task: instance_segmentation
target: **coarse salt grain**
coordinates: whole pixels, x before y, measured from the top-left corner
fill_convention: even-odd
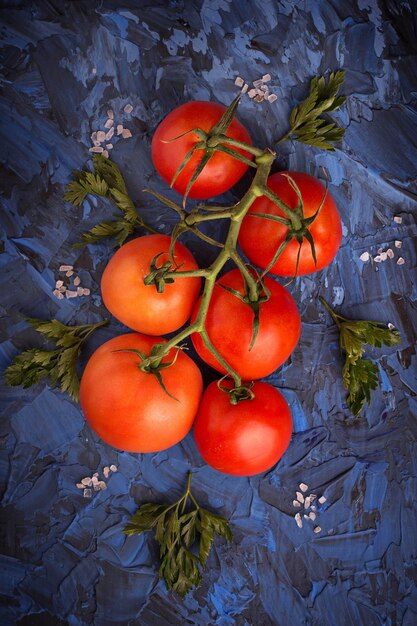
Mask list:
[[[83,494],[84,497],[88,498],[92,497],[92,492],[91,488],[85,488]]]
[[[62,280],[57,280],[55,284],[56,289],[57,288],[62,287],[64,283],[63,282]]]
[[[107,144],[106,145],[106,149],[108,150],[112,150],[113,148],[113,144],[111,143]]]
[[[235,80],[234,84],[239,87],[242,87],[244,85],[244,81],[239,75]]]
[[[124,110],[125,113],[130,114],[133,110],[133,106],[130,104],[126,104],[123,110]]]
[[[91,486],[92,482],[92,479],[90,477],[86,477],[81,480],[81,484],[87,486]]]
[[[365,262],[369,261],[370,257],[370,255],[368,251],[366,251],[362,253],[359,258],[360,258],[361,261]]]
[[[97,141],[102,142],[106,141],[105,140],[106,133],[103,131],[98,131],[96,137]]]
[[[83,295],[87,296],[90,295],[90,289],[88,288],[84,288],[83,291]]]
[[[91,135],[91,139],[93,142],[97,140],[97,133],[95,130]]]
[[[71,269],[67,271],[65,275],[67,276],[65,277],[71,277],[74,273],[75,272]]]
[[[300,482],[299,487],[302,492],[306,492],[308,489],[308,485],[305,484],[305,483],[301,483]]]
[[[399,257],[397,261],[397,265],[402,265],[406,262],[405,261],[403,257]]]
[[[79,286],[77,288],[77,295],[79,296],[83,296],[84,294],[84,288]]]
[[[73,282],[74,286],[76,286],[80,285],[81,280],[79,276],[77,276],[75,277]]]
[[[88,149],[92,153],[102,153],[104,149],[100,146],[94,146]]]
[[[257,90],[255,89],[251,89],[248,91],[248,95],[250,98],[254,98],[257,94]]]
[[[316,499],[317,497],[317,495],[312,493],[312,494],[309,495],[310,499],[310,501],[312,501]]]
[[[109,118],[110,119],[107,119],[104,125],[104,126],[106,129],[110,129],[113,126],[114,120]]]
[[[314,505],[312,505],[311,508],[312,511],[316,511],[317,509],[318,508]]]
[[[106,133],[105,137],[105,141],[110,141],[112,138],[114,134],[114,127],[113,127]]]
[[[100,481],[99,480],[98,485],[99,490],[103,490],[107,489],[107,486],[105,482],[104,481]]]
[[[307,497],[305,500],[304,504],[304,508],[307,509],[310,507],[311,501],[310,497]]]
[[[53,292],[53,293],[57,299],[61,299],[60,300],[64,298],[64,294],[60,291],[57,289],[56,288]]]
[[[318,501],[320,504],[324,504],[327,500],[324,496],[321,496],[318,500]]]
[[[73,266],[71,265],[62,265],[59,267],[59,271],[61,272],[65,272],[73,269]]]
[[[120,125],[117,125],[116,129],[117,135],[121,135],[123,131],[123,125],[119,124]]]
[[[402,246],[402,241],[398,240],[396,240],[395,243],[395,247],[397,248],[401,248]]]
[[[394,259],[394,252],[390,247],[386,252],[388,258],[392,259],[393,257]]]
[[[81,483],[77,483],[76,486],[79,489],[83,489],[86,487]]]
[[[108,109],[110,110],[107,110],[107,116],[108,118],[113,120],[114,118],[114,113],[112,109]]]
[[[293,500],[293,506],[297,508],[300,508],[301,507],[301,503],[297,500]]]
[[[102,156],[106,158],[110,157],[109,156],[109,154],[107,150],[105,150],[102,152]]]
[[[263,84],[264,83],[271,81],[271,77],[269,73],[264,75],[263,75],[261,80],[262,80]]]
[[[309,520],[310,518],[313,522],[316,518],[317,517],[315,512],[311,512],[308,514]]]
[[[126,139],[132,137],[132,134],[130,130],[124,128],[121,133],[123,138]]]
[[[321,528],[320,526],[316,526],[314,529],[314,533],[316,533],[316,534],[320,533],[322,529]]]
[[[296,522],[298,527],[301,528],[302,528],[302,521],[301,514],[297,512],[294,518]]]
[[[110,473],[110,468],[107,466],[106,465],[103,469],[103,474],[105,478],[109,478],[108,477]]]
[[[117,466],[113,464],[112,464],[109,469],[111,470],[109,471],[116,472],[117,472]]]
[[[269,94],[267,98],[267,99],[270,103],[275,102],[278,98],[279,97],[275,94]]]
[[[69,290],[68,290],[65,292],[66,298],[74,298],[78,296],[78,295],[77,291]]]
[[[247,93],[249,86],[246,82],[242,87],[241,92],[243,94]]]
[[[296,497],[297,499],[300,503],[304,503],[304,497],[302,493],[297,491],[296,493]]]
[[[398,223],[396,224],[401,224],[402,222],[402,217],[400,216],[395,216],[394,218],[394,222]]]
[[[389,330],[394,330],[395,328],[394,324],[390,323],[389,322],[387,326]]]

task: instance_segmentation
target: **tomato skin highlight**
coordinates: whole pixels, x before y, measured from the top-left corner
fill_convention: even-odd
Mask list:
[[[255,399],[239,401],[237,405],[230,404],[229,394],[218,388],[217,380],[209,385],[204,393],[194,425],[194,437],[198,450],[207,464],[220,472],[240,476],[252,476],[266,471],[276,464],[289,445],[292,433],[292,419],[289,407],[281,393],[271,385],[256,381],[251,389],[255,395]],[[231,381],[226,380],[222,384],[232,387]]]
[[[134,239],[123,245],[112,257],[104,270],[101,281],[102,298],[107,309],[120,321],[133,330],[150,335],[162,335],[177,330],[188,320],[200,290],[201,282],[199,277],[176,278],[174,283],[165,285],[164,293],[158,293],[155,285],[144,285],[144,278],[151,272],[150,265],[152,260],[159,252],[164,252],[157,261],[157,267],[162,266],[169,258],[170,237],[163,235],[148,235]],[[174,257],[177,264],[182,265],[181,270],[194,270],[198,267],[191,253],[181,243],[176,242],[174,249]]]
[[[270,270],[270,273],[280,276],[298,276],[316,272],[329,265],[336,255],[342,240],[342,225],[336,205],[328,190],[326,199],[318,215],[309,228],[314,241],[317,261],[315,266],[310,244],[305,238],[302,243],[298,267],[296,272],[299,243],[294,239],[289,243]],[[284,224],[251,215],[254,213],[265,213],[282,217],[286,217],[283,211],[264,195],[255,200],[242,222],[238,240],[243,251],[250,261],[263,269],[268,266],[280,244],[285,240],[288,230]],[[319,180],[305,173],[288,171],[274,174],[268,178],[268,187],[291,208],[295,208],[298,202],[297,195],[284,174],[290,175],[300,190],[304,203],[304,217],[311,217],[321,204],[326,189]]]
[[[197,412],[203,389],[202,376],[196,364],[184,353],[180,350],[175,363],[160,372],[166,389],[174,398],[170,397],[161,386],[154,374],[144,372],[139,369],[140,357],[133,353],[116,351],[131,348],[139,350],[148,355],[153,345],[165,341],[160,338],[150,337],[136,333],[131,333],[118,336],[108,341],[97,349],[88,362],[82,377],[80,387],[80,404],[88,423],[101,439],[115,448],[130,452],[144,453],[161,451],[174,445],[186,436],[191,427]],[[174,348],[162,361],[172,361],[176,353]]]
[[[270,299],[260,305],[260,323],[257,337],[251,350],[249,349],[252,342],[254,311],[236,296],[225,290],[221,285],[232,288],[244,294],[244,284],[240,271],[236,269],[229,272],[216,281],[205,322],[205,328],[211,341],[220,354],[237,373],[245,380],[259,379],[268,376],[287,360],[297,344],[301,333],[301,320],[295,301],[287,289],[270,277],[265,277],[264,282],[271,293]],[[193,344],[200,357],[211,366],[223,373],[227,372],[205,346],[200,334],[195,333],[191,336]],[[192,323],[197,315],[201,300],[198,299],[192,317]]]
[[[176,172],[187,154],[200,139],[196,134],[191,132],[179,138],[179,136],[195,128],[199,128],[206,132],[210,131],[212,127],[218,123],[227,107],[216,103],[201,101],[191,101],[176,108],[165,117],[156,129],[152,141],[152,158],[155,168],[163,179],[170,185]],[[205,199],[222,194],[228,190],[241,178],[248,168],[248,166],[229,155],[216,151],[210,159],[192,186],[188,196],[197,199]],[[205,151],[199,149],[193,155],[178,177],[173,187],[179,194],[184,195],[188,184]],[[252,145],[252,141],[247,129],[235,117],[225,135]],[[251,160],[252,155],[236,147],[236,150]]]

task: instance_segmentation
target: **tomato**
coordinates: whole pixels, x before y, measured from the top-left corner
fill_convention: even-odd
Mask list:
[[[182,326],[190,316],[201,286],[200,277],[177,277],[173,283],[165,285],[163,293],[158,293],[155,284],[146,285],[143,280],[151,271],[150,265],[153,258],[160,253],[165,252],[157,259],[157,267],[161,267],[169,258],[170,237],[162,235],[149,235],[137,238],[123,245],[110,260],[103,273],[101,283],[101,290],[104,303],[108,310],[122,323],[136,331],[151,335],[162,335],[176,330]],[[174,260],[184,270],[194,270],[198,267],[191,253],[181,243],[176,242],[174,250]]]
[[[152,158],[155,168],[163,179],[170,184],[187,154],[200,139],[197,134],[192,132],[182,135],[188,131],[199,128],[206,132],[210,131],[219,121],[226,109],[223,105],[202,101],[192,101],[177,107],[167,115],[156,129],[152,142]],[[205,199],[222,194],[232,187],[244,174],[248,166],[233,157],[216,150],[193,185],[188,195],[192,198]],[[177,192],[183,195],[192,176],[203,156],[205,151],[199,149],[193,155],[178,177],[173,187]],[[225,135],[252,145],[249,133],[235,117]],[[252,156],[239,148],[233,148],[251,160]]]
[[[309,274],[322,269],[333,260],[340,246],[342,238],[342,229],[340,217],[334,200],[328,191],[326,199],[318,215],[309,228],[314,241],[317,261],[315,265],[310,244],[305,238],[302,243],[298,267],[296,272],[299,243],[294,239],[289,243],[271,269],[271,273],[281,276],[289,276]],[[242,223],[238,240],[242,249],[250,261],[264,269],[268,266],[281,243],[285,240],[288,230],[285,224],[263,218],[255,217],[251,213],[265,213],[285,217],[281,209],[265,196],[260,196],[252,205]],[[287,172],[293,179],[300,190],[304,205],[304,217],[311,217],[320,205],[326,189],[318,179],[301,172]],[[292,208],[296,208],[298,201],[296,193],[283,173],[276,173],[269,177],[267,186]]]
[[[82,376],[80,387],[80,403],[88,423],[101,439],[113,447],[130,452],[155,452],[171,447],[187,435],[191,427],[198,408],[202,393],[202,379],[200,371],[193,361],[183,352],[179,350],[176,361],[170,366],[159,371],[166,391],[162,387],[154,374],[142,371],[139,367],[141,360],[139,355],[129,352],[117,352],[117,350],[136,349],[148,355],[153,345],[165,340],[133,333],[119,336],[108,341],[97,349],[89,360]],[[173,349],[161,362],[172,361],[177,351]]]
[[[288,358],[298,342],[301,331],[301,320],[295,301],[286,289],[270,277],[265,277],[264,282],[271,295],[268,301],[260,304],[259,325],[258,333],[252,349],[250,349],[253,333],[254,312],[250,306],[222,287],[222,285],[235,290],[244,295],[244,282],[239,269],[234,269],[216,281],[205,322],[205,328],[211,341],[220,354],[237,373],[245,380],[259,379],[269,375]],[[194,333],[192,339],[196,351],[204,361],[222,373],[227,373],[204,344],[200,334]],[[200,304],[201,298],[197,303],[192,316],[192,322],[196,317]]]
[[[204,393],[194,425],[194,436],[197,447],[205,462],[218,471],[239,476],[250,476],[266,471],[277,463],[289,445],[292,432],[292,419],[290,410],[283,396],[273,386],[266,383],[256,382],[252,388],[255,398],[240,401],[235,405],[230,403],[229,394],[219,388],[215,381],[209,385]],[[232,382],[226,380],[222,384],[232,388]]]

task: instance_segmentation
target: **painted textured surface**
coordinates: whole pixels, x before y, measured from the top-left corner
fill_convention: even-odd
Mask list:
[[[297,279],[290,287],[304,319],[302,338],[290,361],[269,379],[283,390],[294,414],[294,435],[288,452],[272,471],[251,479],[222,476],[204,465],[190,436],[169,451],[143,456],[118,452],[103,444],[89,429],[77,404],[43,384],[29,390],[3,389],[1,475],[2,548],[0,586],[2,624],[95,624],[279,626],[309,624],[320,626],[417,624],[416,423],[416,270],[417,148],[416,7],[412,2],[372,0],[281,1],[196,0],[192,2],[18,0],[1,3],[2,75],[0,144],[2,181],[2,367],[20,350],[37,344],[20,313],[45,318],[53,316],[70,325],[96,321],[106,314],[99,293],[100,276],[112,249],[106,244],[76,252],[71,247],[83,231],[113,213],[111,205],[89,199],[78,209],[63,202],[63,189],[73,171],[87,162],[91,131],[103,127],[109,107],[119,114],[131,102],[133,113],[119,117],[132,132],[132,139],[114,141],[112,156],[125,175],[132,196],[147,222],[168,233],[173,216],[141,190],[146,186],[170,194],[154,172],[150,157],[150,138],[160,119],[178,104],[193,99],[232,100],[236,75],[252,81],[268,71],[278,102],[259,105],[243,99],[239,114],[260,146],[269,145],[285,131],[290,107],[305,94],[310,77],[337,68],[346,69],[348,102],[335,117],[348,127],[341,148],[330,154],[298,144],[283,144],[277,162],[280,169],[287,167],[320,175],[320,166],[326,166],[344,225],[344,241],[335,263],[317,275]],[[194,490],[202,504],[229,517],[235,534],[232,546],[217,540],[201,587],[182,600],[167,592],[158,577],[158,549],[151,537],[128,538],[120,531],[141,501],[176,499],[191,468],[195,471]],[[347,315],[395,323],[404,337],[401,347],[370,352],[380,368],[381,387],[360,419],[350,417],[341,380],[337,333],[316,298],[320,293]],[[315,536],[312,524],[296,527],[292,499],[300,481],[328,499],[317,513],[322,532]],[[72,263],[92,296],[58,301],[52,294],[60,263]],[[112,462],[119,468],[107,481],[108,489],[84,500],[75,483]],[[358,259],[365,250],[375,256],[379,248],[393,248],[396,257],[379,264]],[[113,321],[91,341],[89,351],[125,328]],[[214,253],[190,238],[189,245],[201,264],[211,261]],[[231,201],[238,197],[230,191],[222,200]]]

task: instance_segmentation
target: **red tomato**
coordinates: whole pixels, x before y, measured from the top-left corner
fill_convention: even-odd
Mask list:
[[[222,105],[210,102],[200,101],[192,101],[177,107],[167,115],[156,129],[152,142],[152,157],[155,168],[163,179],[170,184],[176,172],[187,154],[200,139],[197,134],[191,132],[181,137],[185,132],[198,128],[207,132],[218,123],[226,108]],[[232,187],[244,174],[248,166],[229,155],[216,151],[212,156],[194,183],[188,195],[192,198],[205,199],[222,194]],[[178,177],[173,187],[177,192],[183,195],[192,176],[204,154],[204,150],[197,150]],[[225,135],[252,145],[249,133],[238,120],[234,118]],[[253,158],[250,154],[239,149],[235,149],[249,159]]]
[[[176,330],[182,326],[190,316],[199,293],[201,282],[199,277],[176,278],[174,283],[165,285],[164,293],[158,293],[155,285],[145,285],[144,278],[151,272],[150,265],[152,260],[158,253],[165,252],[157,259],[157,267],[161,267],[169,258],[170,237],[163,235],[147,235],[133,240],[122,246],[110,260],[102,275],[101,288],[104,304],[115,317],[127,326],[137,331],[152,335],[162,335]],[[176,264],[181,265],[181,270],[194,270],[198,267],[192,255],[181,243],[177,242],[174,249],[174,257]]]
[[[341,220],[334,201],[329,192],[318,216],[308,228],[314,240],[317,262],[315,266],[310,244],[306,239],[303,239],[297,273],[296,262],[300,244],[294,239],[286,247],[270,271],[278,276],[289,276],[309,274],[322,269],[333,260],[340,246],[342,238]],[[249,260],[265,270],[281,243],[285,240],[288,230],[284,224],[263,218],[253,217],[251,213],[263,213],[285,217],[281,209],[264,195],[255,200],[242,223],[238,241]],[[304,217],[311,217],[320,205],[326,189],[318,179],[301,172],[285,172],[291,176],[300,190],[304,205]],[[296,193],[283,173],[276,173],[269,177],[268,185],[290,208],[296,208],[298,201]]]
[[[261,473],[275,465],[288,447],[292,432],[292,420],[289,408],[283,396],[272,386],[266,383],[256,382],[252,387],[255,397],[251,400],[241,400],[235,405],[231,405],[228,393],[219,389],[216,381],[209,385],[204,393],[194,425],[194,435],[197,447],[201,455],[208,465],[221,472],[234,475],[249,476]],[[224,381],[223,384],[232,387],[231,381]]]
[[[113,447],[130,452],[155,452],[171,447],[187,435],[191,427],[198,408],[202,392],[202,379],[200,371],[193,361],[184,353],[179,351],[176,361],[169,367],[160,371],[161,376],[167,392],[162,388],[154,374],[142,371],[138,366],[141,362],[140,356],[130,352],[115,352],[122,349],[137,349],[148,356],[153,345],[165,340],[133,333],[119,336],[108,341],[97,349],[88,362],[83,374],[80,387],[80,403],[88,423],[101,439]],[[176,353],[174,348],[162,361],[172,361]]]
[[[288,358],[298,342],[301,331],[301,320],[296,304],[290,293],[272,278],[266,277],[264,282],[271,295],[268,301],[260,304],[259,327],[258,334],[252,349],[249,349],[252,342],[254,313],[250,306],[225,289],[221,285],[234,289],[244,295],[244,282],[239,270],[235,269],[227,273],[216,282],[206,318],[205,328],[211,341],[220,354],[237,373],[245,380],[259,379],[271,374]],[[196,351],[204,361],[222,373],[227,373],[205,346],[200,334],[194,332],[192,339]],[[197,303],[192,316],[192,322],[197,315],[201,299]]]

